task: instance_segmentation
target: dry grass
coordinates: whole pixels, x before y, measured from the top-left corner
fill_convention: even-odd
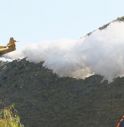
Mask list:
[[[5,108],[0,110],[0,127],[25,127],[20,123],[20,119],[19,116],[18,116],[16,111],[14,107],[14,105],[10,105],[12,106],[6,107]]]

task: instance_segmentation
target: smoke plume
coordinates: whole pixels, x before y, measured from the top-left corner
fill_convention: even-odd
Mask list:
[[[21,49],[11,53],[7,54],[7,57],[9,57],[12,59],[24,58],[25,56],[29,61],[34,62],[39,62],[44,61],[44,66],[50,69],[51,69],[60,76],[66,76],[78,78],[85,78],[93,74],[98,74],[104,76],[104,78],[109,80],[110,82],[114,78],[124,75],[124,22],[114,21],[116,22],[111,22],[106,28],[102,29],[98,29],[91,33],[91,34],[81,38],[82,39],[74,40],[65,40],[44,42],[31,44],[26,46],[24,44],[24,48]]]

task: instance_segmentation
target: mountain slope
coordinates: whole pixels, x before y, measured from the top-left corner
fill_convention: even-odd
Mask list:
[[[118,18],[106,24],[105,24],[97,29],[101,30],[105,30],[111,23],[120,22],[124,22],[124,16],[120,17],[118,17]],[[86,36],[90,36],[93,32],[95,32],[95,30],[86,34]],[[82,38],[82,37],[81,36],[81,38]]]
[[[88,127],[86,126],[93,127],[98,127],[96,126],[105,127],[113,127],[115,124],[117,119],[123,114],[124,110],[124,87],[123,82],[124,84],[124,78],[117,78],[109,85],[107,81],[103,81],[103,77],[96,75],[92,76],[84,80],[79,80],[72,78],[64,77],[60,78],[55,74],[52,73],[52,71],[47,69],[42,66],[42,63],[37,64],[31,63],[24,59],[20,61],[14,61],[10,63],[1,63],[0,70],[0,105],[1,109],[4,106],[14,103],[21,117],[22,123],[27,127],[71,127]]]

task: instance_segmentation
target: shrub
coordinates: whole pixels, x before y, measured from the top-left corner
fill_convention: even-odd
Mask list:
[[[14,105],[10,105],[12,106],[6,107],[5,108],[0,110],[0,127],[24,127],[20,122],[20,118],[18,114],[17,116],[17,113],[14,107]]]

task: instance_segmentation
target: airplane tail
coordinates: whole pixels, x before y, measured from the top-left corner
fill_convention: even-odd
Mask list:
[[[10,36],[9,44],[8,42],[7,47],[14,49],[16,48],[15,42],[17,41],[13,39],[15,38],[11,37]]]

